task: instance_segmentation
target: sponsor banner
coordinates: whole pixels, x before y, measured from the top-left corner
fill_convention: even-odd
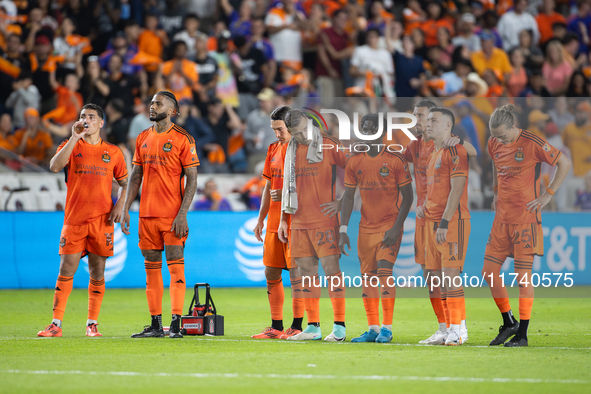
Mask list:
[[[256,223],[257,212],[189,212],[188,217],[190,231],[185,250],[185,267],[187,283],[207,282],[214,287],[254,287],[265,286],[263,259],[263,244],[257,241],[252,230]],[[60,268],[58,251],[64,212],[0,212],[0,245],[3,251],[2,274],[0,278],[0,288],[53,288]],[[560,213],[544,213],[543,220],[545,256],[535,260],[533,273],[571,273],[574,285],[591,285],[591,214],[585,213],[568,214]],[[131,213],[131,234],[126,237],[116,225],[114,237],[114,256],[107,260],[105,276],[108,288],[145,288],[144,260],[138,247],[138,213]],[[472,212],[472,226],[464,272],[470,276],[480,276],[485,249],[494,217],[494,212]],[[421,275],[421,268],[414,261],[414,241],[415,221],[412,212],[405,224],[404,234],[400,251],[393,273],[395,277]],[[349,257],[341,256],[341,271],[350,276],[360,275],[356,243],[360,213],[353,212],[348,231],[351,241],[352,250]],[[85,288],[88,284],[88,262],[83,258],[74,279],[74,287]],[[512,262],[509,258],[503,268],[503,272],[512,272]],[[169,283],[168,271],[163,263],[163,274],[165,286]],[[284,284],[289,285],[289,275],[284,272]]]

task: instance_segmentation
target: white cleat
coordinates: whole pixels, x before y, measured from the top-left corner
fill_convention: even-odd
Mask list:
[[[297,341],[308,340],[318,340],[322,339],[322,335],[321,332],[320,327],[308,326],[305,330],[298,334],[287,338],[287,340]]]
[[[346,331],[345,327],[336,324],[333,326],[333,330],[326,338],[325,336],[324,341],[329,342],[344,342],[346,338]]]
[[[428,339],[422,340],[418,343],[424,344],[433,345],[444,345],[447,338],[448,334],[449,333],[438,330],[430,337]]]
[[[457,346],[462,345],[462,339],[460,335],[460,331],[458,330],[454,330],[449,332],[446,340],[445,343],[446,346]]]
[[[468,332],[467,328],[460,328],[459,334],[462,342],[462,344],[465,344],[467,341],[468,343]]]

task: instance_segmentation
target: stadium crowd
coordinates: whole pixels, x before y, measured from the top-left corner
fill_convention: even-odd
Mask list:
[[[519,126],[541,136],[573,160],[572,188],[564,188],[565,196],[557,196],[554,209],[589,208],[591,168],[591,0],[451,0],[447,1],[339,0],[1,0],[0,5],[0,146],[45,167],[59,144],[71,134],[70,129],[85,102],[103,106],[107,119],[102,138],[119,146],[130,164],[138,135],[151,125],[148,114],[152,93],[165,89],[174,93],[181,107],[174,121],[194,137],[201,164],[199,173],[257,173],[248,185],[236,185],[238,191],[260,193],[260,171],[254,170],[265,158],[268,146],[275,138],[268,118],[274,108],[304,97],[312,108],[330,108],[334,97],[386,97],[391,108],[412,112],[413,97],[438,97],[457,117],[454,133],[475,145],[479,155],[471,161],[471,190],[476,191],[471,207],[488,209],[492,196],[492,171],[486,147],[489,118],[495,108],[510,101],[516,104]],[[200,209],[222,207],[210,182]],[[329,123],[327,133],[338,136],[336,124]],[[546,184],[551,175],[542,171]]]

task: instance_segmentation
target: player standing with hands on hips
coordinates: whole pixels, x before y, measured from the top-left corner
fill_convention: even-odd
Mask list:
[[[104,123],[104,113],[102,108],[94,104],[87,104],[82,107],[79,121],[72,126],[72,136],[60,145],[50,163],[50,170],[56,173],[64,169],[67,192],[64,222],[59,245],[60,267],[54,295],[52,323],[38,333],[38,337],[62,337],[61,327],[68,299],[73,287],[73,277],[78,268],[80,258],[87,254],[90,278],[88,290],[89,296],[86,336],[102,336],[97,329],[97,321],[105,290],[104,272],[107,258],[113,255],[113,244],[114,222],[120,222],[126,195],[127,171],[124,156],[118,147],[102,140],[99,133]],[[118,200],[114,207],[111,197],[112,181],[114,177],[120,185]]]
[[[145,180],[141,196],[139,216],[139,246],[144,257],[147,278],[146,293],[151,319],[151,325],[146,327],[141,333],[133,334],[131,338],[163,337],[162,312],[163,281],[162,276],[162,250],[166,251],[166,259],[171,278],[170,287],[172,318],[169,334],[169,338],[182,338],[180,331],[180,317],[182,313],[186,288],[184,269],[184,247],[188,234],[187,213],[197,188],[197,167],[199,163],[194,140],[187,131],[171,122],[171,117],[179,113],[179,105],[174,95],[167,91],[159,91],[153,97],[150,108],[149,118],[154,124],[137,137],[131,177],[121,223],[123,232],[129,235],[129,209],[139,190],[143,180]]]

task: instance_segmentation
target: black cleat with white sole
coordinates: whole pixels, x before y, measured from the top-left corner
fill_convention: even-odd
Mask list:
[[[508,326],[504,325],[499,328],[499,334],[490,342],[489,346],[495,346],[500,345],[506,342],[513,335],[517,334],[519,326],[519,322],[516,321],[513,326]]]
[[[519,335],[515,335],[512,339],[504,344],[505,347],[524,347],[528,346],[528,342],[527,338],[524,338]]]
[[[143,331],[141,333],[137,333],[132,335],[131,338],[140,338],[159,337],[164,337],[164,331],[161,329],[156,329],[151,326],[145,326]]]

